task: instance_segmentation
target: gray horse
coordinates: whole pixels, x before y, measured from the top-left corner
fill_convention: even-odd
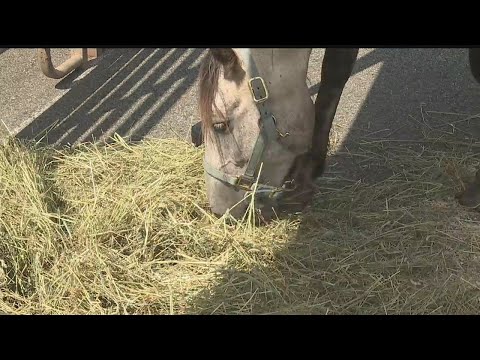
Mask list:
[[[322,175],[324,169],[331,126],[345,85],[351,75],[358,53],[358,48],[328,48],[325,52],[322,66],[321,81],[315,103],[312,102],[306,80],[311,49],[239,49],[224,48],[209,50],[200,70],[200,97],[199,102],[201,121],[192,127],[192,140],[197,146],[205,142],[204,165],[208,198],[212,211],[219,216],[227,212],[237,218],[243,215],[248,205],[246,194],[254,194],[257,208],[262,218],[267,220],[281,211],[300,211],[312,197],[314,179]],[[468,186],[465,192],[457,195],[459,202],[467,206],[478,206],[480,202],[480,170],[476,182]],[[475,79],[480,83],[480,49],[469,49],[470,68]]]

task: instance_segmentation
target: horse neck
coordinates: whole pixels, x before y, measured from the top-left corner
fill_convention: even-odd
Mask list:
[[[308,63],[311,52],[311,49],[266,48],[243,48],[239,49],[234,49],[242,62],[242,66],[250,77],[253,60],[260,74],[264,79],[273,83],[282,82],[282,83],[299,81],[300,82],[305,81],[308,68]]]

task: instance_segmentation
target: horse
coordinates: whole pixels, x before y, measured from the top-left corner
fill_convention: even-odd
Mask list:
[[[480,168],[476,173],[474,181],[466,184],[465,189],[461,192],[460,192],[455,196],[460,204],[467,207],[478,209],[480,209]],[[472,75],[476,81],[480,84],[480,48],[468,48],[469,65],[470,69]]]
[[[358,55],[358,48],[325,48],[321,72],[321,79],[316,98],[313,102],[306,82],[309,59],[312,49],[271,49],[263,48],[259,49],[211,48],[203,60],[199,74],[199,98],[200,122],[191,127],[192,142],[197,146],[205,144],[204,168],[208,201],[212,212],[218,216],[228,213],[235,218],[241,218],[248,207],[248,195],[254,196],[256,209],[263,220],[267,221],[282,211],[301,211],[311,200],[314,189],[313,181],[324,173],[331,127],[345,86],[350,77]],[[476,182],[468,186],[465,192],[457,196],[458,201],[465,205],[480,204],[480,170]],[[469,49],[470,68],[475,79],[480,83],[480,49]]]

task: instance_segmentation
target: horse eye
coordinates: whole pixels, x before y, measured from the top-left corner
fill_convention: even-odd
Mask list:
[[[213,124],[213,127],[216,132],[224,132],[228,127],[227,123],[225,122],[221,122]]]

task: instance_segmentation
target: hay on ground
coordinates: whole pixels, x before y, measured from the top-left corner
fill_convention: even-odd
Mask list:
[[[0,149],[0,311],[12,314],[243,314],[257,313],[386,314],[477,313],[480,305],[480,215],[457,205],[452,195],[462,187],[462,180],[475,172],[480,159],[470,148],[458,143],[449,146],[449,150],[418,149],[386,140],[360,143],[358,152],[351,154],[361,166],[387,167],[392,175],[374,184],[327,174],[319,182],[319,192],[312,207],[304,213],[259,228],[214,218],[208,211],[203,179],[202,150],[178,140],[151,140],[133,145],[118,137],[111,144],[82,146],[74,150],[58,151],[12,140]]]

